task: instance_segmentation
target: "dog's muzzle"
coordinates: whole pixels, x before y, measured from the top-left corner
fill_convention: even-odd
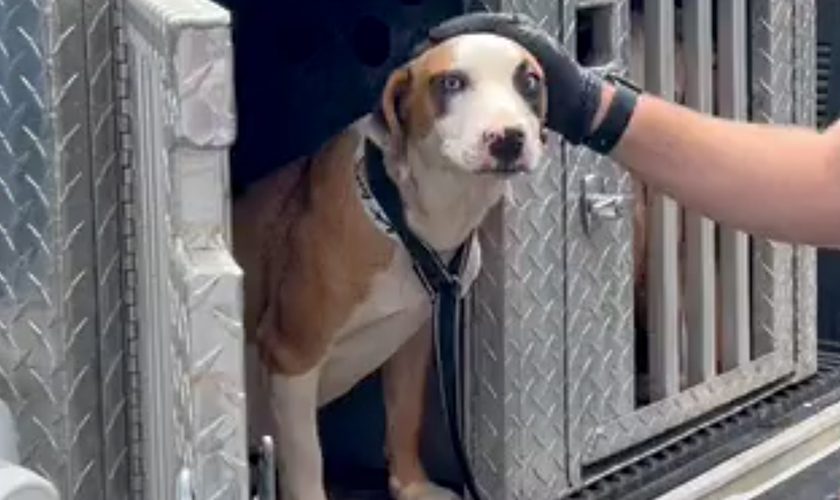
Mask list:
[[[524,173],[528,171],[523,160],[526,139],[526,135],[523,129],[519,127],[505,127],[499,130],[485,132],[484,137],[488,155],[492,163],[481,170],[482,173],[506,176]]]
[[[513,163],[507,163],[499,162],[493,167],[480,170],[479,173],[485,175],[493,175],[503,177],[515,176],[516,175],[528,173],[529,170],[522,161],[518,161]]]

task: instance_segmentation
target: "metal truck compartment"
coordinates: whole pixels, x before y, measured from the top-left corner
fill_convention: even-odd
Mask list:
[[[273,26],[296,24],[292,8],[272,7],[256,29],[239,34],[236,10],[255,8],[227,4],[234,14],[207,0],[10,0],[0,3],[0,399],[8,400],[21,433],[21,462],[55,482],[64,499],[176,499],[179,486],[201,499],[247,499],[248,481],[239,271],[229,252],[230,179],[247,182],[346,124],[371,105],[379,84],[420,29],[461,8],[453,2],[312,2],[298,27],[313,26],[310,50],[324,52],[287,73],[273,67],[270,82],[307,87],[308,93],[271,91],[254,76],[264,59],[237,57],[245,48],[292,59],[299,57],[265,41]],[[639,403],[632,265],[631,180],[616,164],[553,137],[545,166],[536,177],[515,187],[512,200],[497,207],[481,231],[485,267],[471,297],[466,431],[478,480],[490,499],[549,499],[575,491],[618,463],[646,454],[669,431],[701,424],[715,410],[810,375],[816,366],[813,249],[759,240],[722,227],[720,259],[709,246],[716,224],[694,214],[684,214],[691,250],[690,316],[682,327],[673,293],[678,283],[675,250],[682,209],[669,199],[657,198],[652,219],[654,327],[644,351],[651,402]],[[813,125],[816,69],[814,0],[684,1],[679,18],[671,0],[647,0],[642,21],[646,51],[641,67],[648,90],[674,99],[675,31],[680,27],[689,106],[742,119]],[[529,14],[574,51],[584,45],[597,48],[596,68],[627,72],[631,66],[631,8],[628,0],[503,2],[487,7]],[[390,26],[392,52],[381,62],[365,68],[352,43],[358,26],[377,26],[371,15]],[[726,357],[717,360],[708,304],[716,265],[723,266]],[[371,396],[341,416],[359,427],[375,403]],[[238,149],[232,173],[227,159],[234,143]],[[428,458],[440,465],[448,462],[443,451]],[[324,102],[311,116],[306,100]],[[242,13],[242,22],[256,22],[251,11]],[[376,448],[375,437],[357,445]],[[689,344],[679,332],[694,331]]]

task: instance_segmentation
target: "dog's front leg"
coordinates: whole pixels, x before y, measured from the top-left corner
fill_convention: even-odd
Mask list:
[[[387,426],[386,435],[386,453],[388,460],[391,494],[395,500],[455,500],[459,498],[455,493],[431,483],[428,479],[420,457],[420,442],[424,411],[425,393],[432,346],[432,334],[431,327],[429,322],[414,335],[388,360],[383,369],[383,378]]]
[[[271,405],[277,427],[278,460],[282,500],[326,500],[323,482],[323,462],[317,427],[318,388],[320,376],[320,365],[303,374],[290,376],[279,374],[271,375]]]

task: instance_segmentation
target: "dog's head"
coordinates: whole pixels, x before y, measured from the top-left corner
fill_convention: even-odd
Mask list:
[[[543,71],[534,57],[522,47],[509,39],[489,34],[469,34],[453,38],[427,49],[391,75],[382,94],[380,117],[387,129],[388,140],[393,154],[416,156],[424,165],[441,165],[470,173],[503,175],[531,172],[537,165],[543,150],[545,134],[546,94]]]

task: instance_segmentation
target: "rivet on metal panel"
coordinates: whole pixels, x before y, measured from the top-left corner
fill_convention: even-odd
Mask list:
[[[176,500],[195,500],[192,482],[192,475],[189,468],[183,468],[179,473],[177,483]]]
[[[621,194],[606,194],[605,178],[590,173],[581,180],[581,211],[583,228],[586,235],[591,235],[600,220],[616,220],[624,217],[632,201],[632,197]]]
[[[276,485],[277,485],[275,457],[275,448],[272,436],[267,435],[262,437],[259,452],[258,477],[257,480],[257,500],[277,500]]]

